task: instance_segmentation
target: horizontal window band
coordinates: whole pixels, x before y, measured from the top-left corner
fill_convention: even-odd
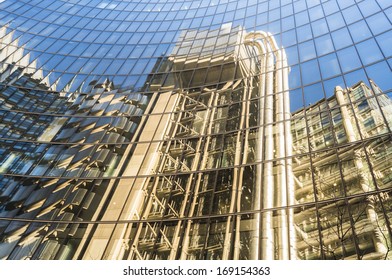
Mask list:
[[[121,224],[138,223],[136,224],[145,223],[150,223],[173,222],[218,219],[232,217],[258,214],[277,211],[294,210],[299,209],[305,211],[315,207],[319,210],[325,206],[329,206],[334,203],[338,203],[345,201],[345,205],[350,205],[349,199],[364,199],[360,202],[368,203],[367,199],[370,197],[374,197],[382,193],[387,193],[392,191],[392,187],[390,187],[385,189],[358,194],[342,197],[337,197],[332,199],[320,200],[316,202],[311,202],[300,204],[275,207],[257,210],[241,211],[233,213],[217,214],[202,216],[198,216],[178,218],[145,219],[141,220],[129,220],[85,221],[71,221],[57,220],[35,219],[14,218],[0,217],[0,221],[18,222],[25,223],[47,223],[70,224]],[[359,202],[356,200],[355,204]]]

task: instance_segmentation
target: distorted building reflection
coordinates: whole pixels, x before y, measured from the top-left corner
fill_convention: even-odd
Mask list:
[[[379,27],[373,16],[379,16],[383,26],[387,26],[386,0],[370,7],[366,18],[370,31],[359,35],[357,24],[367,27],[354,9],[364,4],[332,1],[233,1],[227,2],[202,1],[189,7],[187,2],[148,3],[116,2],[109,4],[93,1],[84,4],[53,1],[50,9],[20,1],[0,0],[0,259],[228,260],[361,259],[390,259],[391,238],[392,104],[387,68],[390,72],[388,28]]]
[[[100,214],[100,205],[104,203],[114,183],[104,178],[117,176],[122,168],[121,162],[132,153],[132,143],[137,137],[139,124],[143,123],[143,113],[149,101],[148,96],[129,90],[118,90],[108,79],[102,84],[91,82],[88,93],[76,93],[66,96],[61,92],[51,91],[40,79],[34,79],[22,69],[11,65],[6,69],[7,77],[3,74],[3,85],[0,89],[1,107],[1,132],[0,189],[1,211],[0,232],[2,240],[0,254],[1,258],[18,259],[30,258],[37,259],[72,258],[79,243],[86,230],[81,224],[64,223],[68,221],[90,221]],[[47,222],[33,223],[36,218]]]
[[[293,146],[296,153],[293,170],[296,180],[296,199],[299,204],[318,202],[310,207],[305,207],[296,213],[295,220],[299,241],[297,246],[299,257],[307,259],[380,259],[389,258],[389,250],[391,243],[388,218],[391,201],[388,188],[391,183],[390,170],[391,162],[390,155],[392,147],[390,136],[386,133],[390,132],[392,101],[373,81],[369,81],[370,87],[362,81],[345,90],[339,86],[335,88],[335,94],[293,114],[292,121]]]
[[[147,154],[141,162],[139,158],[131,159],[125,174],[137,174],[139,178],[130,179],[131,191],[125,187],[117,189],[103,219],[138,220],[136,224],[98,225],[96,231],[105,232],[103,236],[94,236],[85,254],[86,258],[175,259],[287,259],[296,257],[294,218],[292,208],[272,211],[275,206],[285,207],[294,203],[294,181],[291,168],[291,157],[292,143],[290,139],[290,117],[288,93],[288,68],[284,50],[278,48],[273,36],[264,32],[249,33],[238,27],[232,31],[230,25],[214,31],[192,31],[184,32],[169,59],[171,69],[165,83],[160,89],[166,89],[152,99],[155,105],[140,137],[141,141],[152,141],[150,145],[142,144],[136,146],[135,155]],[[95,244],[105,244],[105,250]],[[125,205],[118,209],[118,204]]]

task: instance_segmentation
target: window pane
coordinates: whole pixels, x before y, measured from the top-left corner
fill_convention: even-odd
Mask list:
[[[317,54],[320,56],[331,52],[335,49],[334,48],[330,35],[325,35],[321,37],[315,39],[315,43],[317,51]]]
[[[304,43],[303,43],[298,46],[299,49],[301,62],[304,61],[309,60],[316,57],[316,54],[314,45],[313,41],[308,41]]]
[[[338,30],[331,33],[334,44],[336,49],[340,49],[345,47],[351,45],[352,43],[349,32],[348,32],[347,28],[343,28],[343,29]]]
[[[370,64],[368,63],[374,62],[383,58],[382,54],[377,45],[374,39],[371,39],[361,43],[356,46],[363,63],[366,64]]]
[[[374,35],[375,34],[376,35],[388,30],[391,29],[391,24],[388,20],[383,13],[377,13],[377,14],[366,19]]]
[[[329,78],[336,75],[340,73],[340,70],[337,58],[335,54],[329,54],[329,55],[319,58],[320,67],[322,76],[324,79]]]
[[[340,64],[342,68],[342,71],[345,72],[352,70],[361,66],[361,62],[354,47],[350,47],[348,48],[347,48],[337,52]]]
[[[355,24],[349,26],[349,30],[353,38],[354,42],[358,42],[368,38],[372,36],[372,35],[365,21],[359,21],[361,22],[353,23]]]
[[[301,65],[302,77],[303,84],[307,84],[312,83],[316,81],[320,80],[320,74],[318,65],[317,60],[313,60],[306,62]]]

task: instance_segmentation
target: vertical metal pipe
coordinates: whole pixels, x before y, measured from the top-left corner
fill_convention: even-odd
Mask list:
[[[262,212],[262,225],[261,248],[261,258],[267,260],[274,259],[274,239],[273,216],[272,209],[274,205],[274,183],[273,166],[274,150],[273,127],[274,114],[273,109],[274,109],[273,98],[274,66],[274,57],[270,45],[264,39],[266,47],[266,81],[264,116],[265,124],[265,128],[264,169],[263,189],[262,193],[263,209],[267,209],[267,211]]]
[[[274,81],[275,75],[274,70],[274,53],[272,49],[270,34],[263,32],[252,33],[249,37],[254,40],[258,40],[257,46],[260,52],[265,54],[265,61],[262,66],[263,75],[260,87],[263,87],[260,103],[262,105],[260,115],[261,124],[263,130],[259,131],[259,138],[265,140],[258,143],[259,148],[258,153],[262,162],[262,170],[258,170],[257,175],[261,185],[256,185],[256,192],[262,195],[262,206],[257,201],[255,205],[260,211],[261,207],[267,211],[262,212],[260,220],[258,216],[255,222],[257,234],[261,230],[260,242],[257,247],[261,249],[261,255],[255,247],[252,256],[256,258],[260,255],[261,259],[274,259],[275,255],[274,230],[273,221],[273,213],[271,210],[274,206],[275,193],[273,167],[274,152],[275,148],[273,131],[274,113]],[[261,219],[261,228],[259,223]]]
[[[292,141],[290,119],[290,106],[288,78],[288,69],[287,58],[284,50],[278,48],[274,38],[270,35],[271,44],[275,51],[277,59],[276,68],[276,98],[277,134],[276,138],[277,148],[278,165],[278,184],[277,189],[279,193],[278,198],[278,206],[285,207],[285,209],[279,211],[278,219],[279,227],[278,236],[279,234],[279,259],[296,259],[296,251],[295,247],[296,239],[293,208],[287,206],[291,206],[295,203],[294,188],[294,175],[292,169]]]
[[[286,210],[287,204],[287,190],[285,153],[284,122],[284,111],[283,80],[282,57],[280,50],[276,50],[276,59],[275,96],[276,120],[276,155],[278,159],[276,163],[277,167],[277,184],[276,188],[277,194],[277,207],[284,207],[276,212],[278,212],[278,226],[277,230],[278,240],[277,244],[278,250],[278,259],[282,259],[284,260],[289,259],[288,230]]]
[[[260,212],[261,208],[262,186],[263,167],[262,163],[262,159],[264,139],[264,116],[263,112],[265,97],[265,88],[264,86],[266,78],[266,74],[264,73],[265,65],[265,52],[262,52],[261,57],[261,73],[259,81],[259,95],[258,104],[259,108],[258,112],[259,126],[257,135],[256,154],[256,173],[254,193],[253,204],[253,210],[256,211],[253,218],[254,222],[251,241],[251,259],[255,260],[259,259],[260,247],[259,243],[260,239],[261,225],[261,216]]]
[[[259,79],[259,86],[258,90],[259,94],[258,99],[258,110],[257,115],[259,128],[258,126],[257,140],[255,150],[256,171],[254,193],[252,201],[253,201],[252,209],[256,211],[253,215],[253,219],[250,243],[250,254],[249,258],[255,260],[259,259],[260,249],[261,216],[260,209],[261,211],[261,205],[263,173],[263,167],[262,163],[263,155],[264,133],[264,109],[265,93],[266,75],[265,71],[266,67],[266,49],[261,41],[254,42],[255,34],[250,34],[247,43],[256,47],[259,53],[260,72]]]
[[[288,204],[293,205],[295,200],[294,195],[294,176],[292,170],[292,161],[286,157],[292,156],[292,142],[290,120],[290,108],[288,88],[288,69],[287,60],[284,50],[279,49],[272,35],[264,32],[258,32],[247,35],[250,43],[256,40],[258,44],[254,44],[265,57],[262,66],[262,73],[260,77],[260,117],[259,140],[256,151],[256,161],[261,161],[263,169],[257,168],[255,190],[255,210],[260,210],[261,206],[257,199],[262,195],[263,209],[273,209],[275,199],[278,205],[285,208],[278,211],[276,235],[278,240],[274,240],[275,232],[272,211],[265,211],[262,215],[262,223],[260,227],[260,219],[255,215],[255,233],[252,237],[252,258],[257,258],[259,254],[256,238],[261,238],[261,259],[272,259],[276,257],[280,259],[288,259],[296,257],[295,243],[296,239],[293,208],[287,208]],[[275,157],[275,151],[278,158],[277,167],[276,186],[273,170],[273,161]],[[276,120],[276,135],[274,135],[274,124]],[[277,62],[274,68],[274,56]],[[257,235],[261,229],[262,236]]]
[[[286,161],[287,183],[287,200],[288,204],[287,213],[288,217],[287,221],[289,229],[289,243],[290,259],[297,259],[297,254],[296,245],[297,241],[296,234],[294,218],[294,210],[293,206],[295,205],[295,179],[293,171],[292,163],[293,147],[293,141],[291,131],[291,117],[290,106],[289,85],[288,81],[289,69],[286,54],[283,48],[281,51],[282,56],[283,78],[283,88],[284,110],[283,114],[285,143]]]

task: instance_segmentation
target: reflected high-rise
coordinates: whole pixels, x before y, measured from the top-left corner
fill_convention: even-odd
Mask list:
[[[390,222],[391,198],[390,158],[392,113],[390,55],[392,5],[383,0],[347,1],[262,1],[154,1],[4,1],[0,5],[0,259],[389,259],[392,234]]]

